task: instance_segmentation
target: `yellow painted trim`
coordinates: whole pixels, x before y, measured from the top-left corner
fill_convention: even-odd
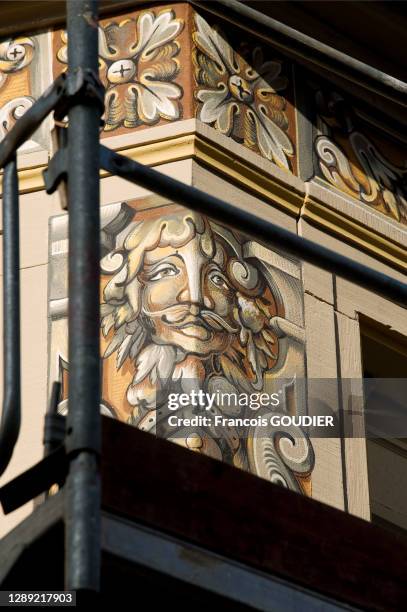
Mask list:
[[[122,152],[128,157],[146,165],[152,166],[156,166],[164,163],[168,163],[194,157],[194,134],[189,134],[162,140],[125,148],[118,148],[117,151]],[[45,189],[42,173],[48,165],[45,164],[29,168],[18,169],[19,189],[19,193],[23,194]],[[101,170],[101,178],[109,175],[106,171]],[[0,178],[0,195],[2,195],[2,172]]]
[[[233,156],[227,149],[223,149],[201,136],[196,136],[195,143],[195,159],[224,176],[245,190],[250,192],[264,200],[268,201],[290,215],[298,216],[303,202],[303,195],[292,189],[268,174],[268,173],[243,159]]]
[[[334,210],[319,202],[307,198],[301,212],[301,218],[325,230],[329,234],[333,235],[342,239],[349,244],[381,260],[387,264],[404,272],[407,273],[407,249],[389,238],[382,236],[356,220]]]
[[[266,171],[242,158],[238,158],[228,150],[195,133],[188,133],[163,139],[116,149],[128,157],[151,167],[187,159],[193,159],[224,177],[244,190],[252,193],[264,201],[268,202],[291,216],[303,219],[365,252],[379,259],[389,265],[406,273],[407,269],[407,250],[391,239],[381,235],[352,218],[310,198],[303,200],[303,196],[298,191],[269,175]],[[20,193],[27,193],[44,189],[42,173],[46,166],[42,165],[36,167],[20,169],[18,173]],[[108,172],[102,171],[101,176],[108,176]]]
[[[160,165],[164,163],[169,163],[190,158],[194,156],[194,143],[197,136],[193,133],[176,136],[172,136],[156,141],[150,141],[147,143],[129,147],[117,148],[116,151],[122,153],[131,159],[139,162],[145,165],[154,166]]]
[[[42,174],[43,171],[46,167],[45,163],[44,165],[36,166],[28,168],[18,169],[19,191],[20,194],[43,190],[45,189]],[[0,194],[2,197],[3,176],[3,172],[1,172],[0,179]]]
[[[303,196],[272,177],[262,170],[244,160],[231,155],[229,151],[214,144],[195,133],[191,133],[129,147],[125,147],[116,149],[128,157],[150,167],[187,159],[193,159],[216,171],[242,188],[271,203],[292,216],[298,216],[303,202]],[[42,173],[46,165],[28,169],[23,169],[18,171],[20,194],[44,189]],[[109,176],[106,171],[101,171],[101,177]]]
[[[271,203],[290,215],[298,216],[300,210],[303,203],[303,196],[270,176],[266,172],[247,162],[232,156],[228,150],[224,149],[195,133],[178,136],[129,148],[117,149],[130,158],[147,165],[153,166],[185,159],[194,159],[232,181],[240,187]]]

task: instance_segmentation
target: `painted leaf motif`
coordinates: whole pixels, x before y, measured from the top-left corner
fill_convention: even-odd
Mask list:
[[[194,34],[194,40],[196,44],[201,50],[205,54],[215,62],[220,73],[225,73],[227,69],[231,73],[239,71],[239,67],[234,57],[234,52],[231,46],[219,34],[215,29],[211,28],[207,22],[197,13],[195,19],[197,30]]]
[[[0,140],[4,138],[20,117],[22,117],[27,110],[32,107],[35,101],[32,97],[26,96],[14,98],[2,106],[0,109]]]
[[[139,17],[137,25],[138,35],[138,42],[134,52],[135,55],[141,53],[145,58],[152,55],[155,50],[173,40],[179,33],[182,27],[182,22],[174,17],[174,13],[171,9],[163,12],[156,17],[152,12],[146,12]]]
[[[225,102],[228,93],[226,86],[222,83],[220,83],[216,91],[202,90],[197,93],[197,97],[203,104],[200,114],[200,119],[206,123],[211,123],[217,120],[220,114],[225,111]]]
[[[138,92],[137,101],[137,107],[139,116],[147,123],[152,123],[159,119],[160,116],[169,119],[174,120],[179,118],[179,105],[171,101],[181,98],[181,90],[176,84],[153,81],[148,79],[148,74],[144,74],[141,80],[144,86],[135,83],[134,88]]]
[[[166,380],[170,378],[174,365],[176,354],[175,350],[172,346],[166,345],[157,345],[153,344],[146,347],[140,354],[135,365],[137,370],[133,380],[133,385],[137,385],[148,376],[151,384],[156,384],[158,379]]]
[[[294,151],[293,146],[289,138],[284,131],[269,118],[264,111],[260,108],[261,113],[260,116],[256,115],[257,134],[259,147],[264,156],[275,161],[279,166],[288,170],[289,168],[286,155],[292,155]]]

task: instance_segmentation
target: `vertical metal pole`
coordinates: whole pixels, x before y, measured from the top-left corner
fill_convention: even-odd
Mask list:
[[[4,472],[10,460],[19,434],[21,417],[20,364],[20,294],[19,271],[19,201],[16,156],[15,154],[5,167],[3,181],[3,334],[4,338],[3,343],[3,389],[4,389],[0,439],[0,475]]]
[[[99,461],[101,439],[100,426],[99,295],[100,236],[99,193],[99,134],[100,112],[92,99],[87,97],[76,101],[69,111],[68,146],[69,265],[69,382],[68,415],[66,445],[69,458],[69,471],[66,487],[65,544],[65,584],[67,589],[89,592],[100,590],[100,484]],[[68,61],[69,71],[72,75],[79,70],[90,70],[98,74],[97,0],[67,0]]]

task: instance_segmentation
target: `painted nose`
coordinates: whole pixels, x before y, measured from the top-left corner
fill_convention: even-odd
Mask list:
[[[202,308],[203,307],[207,309],[213,309],[214,305],[212,300],[209,295],[205,295],[200,287],[193,287],[189,284],[178,294],[178,301],[184,303],[190,303],[190,311],[193,316],[197,316]]]
[[[188,303],[189,305],[190,312],[192,316],[198,316],[205,302],[202,290],[200,286],[200,282],[197,282],[190,278],[187,284],[178,296],[178,300],[183,303]]]

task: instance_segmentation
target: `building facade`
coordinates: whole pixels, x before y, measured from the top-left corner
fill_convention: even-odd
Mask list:
[[[384,297],[246,234],[243,227],[236,231],[135,186],[101,172],[101,321],[102,413],[243,469],[357,516],[402,528],[407,527],[407,501],[404,493],[405,435],[365,437],[363,378],[404,378],[407,359],[407,321],[404,308]],[[404,282],[407,265],[407,166],[401,102],[394,93],[373,88],[364,75],[331,73],[308,54],[256,29],[256,23],[200,3],[119,3],[106,7],[98,26],[100,78],[105,88],[105,111],[100,136],[104,145],[297,234]],[[61,381],[60,412],[66,411],[69,383],[69,358],[67,348],[67,290],[68,216],[61,206],[61,193],[46,195],[42,174],[56,146],[50,134],[54,127],[49,119],[20,151],[23,409],[22,433],[10,467],[1,479],[3,483],[41,458],[43,421],[52,381]],[[0,129],[4,135],[67,65],[67,37],[55,8],[55,24],[5,37],[0,45]],[[168,425],[168,397],[201,392],[214,398],[207,407],[213,421]],[[334,428],[324,433],[294,424],[269,424],[272,416],[330,416]],[[32,502],[1,521],[2,535],[33,510]],[[191,402],[173,412],[190,420],[198,413]],[[272,13],[272,3],[253,3],[266,15]],[[265,428],[252,416],[269,419]],[[248,425],[239,424],[248,415],[253,417]],[[233,398],[222,404],[219,393]],[[279,394],[277,406],[267,400]],[[250,405],[239,399],[250,396]]]

